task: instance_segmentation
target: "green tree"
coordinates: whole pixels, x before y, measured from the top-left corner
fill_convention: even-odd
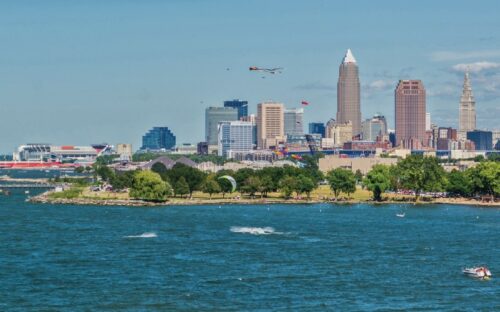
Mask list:
[[[172,190],[170,185],[166,182],[162,180],[160,176],[156,173],[151,171],[137,171],[134,176],[134,182],[132,187],[130,191],[130,195],[132,198],[139,199],[147,201],[164,201],[172,194]]]
[[[446,186],[446,191],[449,195],[456,196],[469,197],[472,192],[471,182],[468,178],[464,172],[461,172],[454,169],[449,173],[447,174],[448,178],[447,177],[448,182]]]
[[[255,176],[255,172],[253,169],[247,168],[242,168],[235,172],[234,176],[233,176],[237,183],[237,189],[243,192],[241,189],[245,184],[245,182],[249,177],[254,176]]]
[[[285,176],[280,180],[279,187],[282,194],[285,199],[290,198],[291,195],[296,188],[296,179],[290,176]]]
[[[122,173],[116,174],[115,175],[110,181],[111,186],[112,186],[115,191],[121,190],[132,187],[134,182],[134,176],[136,172],[137,171],[127,171]]]
[[[445,172],[435,157],[424,157],[420,155],[411,155],[398,162],[396,171],[401,187],[415,192],[415,200],[417,201],[422,191],[442,191],[446,185]]]
[[[209,176],[205,181],[203,184],[202,191],[209,194],[210,199],[211,199],[213,193],[218,193],[222,190],[216,180],[215,182],[214,176]]]
[[[334,194],[336,200],[338,199],[338,195],[342,192],[347,193],[349,197],[351,193],[355,192],[356,188],[356,182],[354,174],[349,170],[341,168],[337,168],[332,170],[327,173],[327,179],[329,183],[330,187]]]
[[[109,165],[113,163],[119,156],[120,155],[101,155],[103,156],[98,156],[96,159],[95,164],[102,165]]]
[[[94,166],[94,174],[96,177],[100,177],[102,181],[109,182],[115,177],[115,172],[105,164],[100,164],[96,162],[93,166]]]
[[[478,155],[474,157],[474,161],[477,162],[481,162],[485,160],[484,156],[482,155]]]
[[[202,185],[205,179],[205,174],[201,171],[196,168],[190,167],[181,163],[176,163],[170,171],[169,169],[167,173],[170,181],[174,181],[173,183],[177,182],[182,175],[184,177],[189,186],[189,193],[191,198],[193,192],[201,190]]]
[[[361,183],[363,180],[363,175],[361,171],[359,170],[361,169],[357,169],[354,175],[355,175],[356,183],[357,184]]]
[[[151,168],[151,171],[158,173],[163,180],[169,182],[168,174],[168,170],[164,164],[160,162],[155,162]]]
[[[190,193],[189,186],[185,178],[181,176],[177,181],[174,188],[175,195],[180,195],[182,199],[183,197],[183,196]]]
[[[473,168],[469,168],[466,172],[466,176],[471,184],[471,189],[473,193],[483,195],[500,196],[500,163],[492,161],[483,161]]]
[[[261,182],[259,191],[260,191],[262,196],[265,197],[267,197],[268,193],[273,191],[275,188],[274,182],[273,181],[271,177],[266,175],[261,178]]]
[[[363,181],[364,185],[373,193],[373,199],[377,201],[382,201],[382,194],[391,187],[391,182],[390,169],[387,165],[377,164],[372,168]]]
[[[324,179],[324,175],[323,174],[319,169],[319,164],[318,166],[319,158],[325,157],[324,156],[324,155],[320,153],[316,153],[315,155],[306,155],[302,156],[302,160],[300,161],[305,165],[302,169],[303,174],[308,177],[314,182],[312,183],[318,183]]]
[[[500,162],[500,153],[498,152],[493,152],[488,155],[488,159],[489,161],[493,161]],[[500,140],[499,141],[500,143]]]
[[[86,169],[82,166],[78,166],[80,167],[76,167],[74,170],[75,173],[83,173],[85,170]]]
[[[244,182],[240,189],[242,193],[248,193],[251,197],[255,197],[255,193],[259,191],[261,186],[261,182],[259,178],[256,176],[249,176]]]
[[[317,187],[317,185],[313,180],[313,179],[304,175],[300,175],[297,177],[297,181],[295,184],[295,190],[298,196],[299,194],[306,193],[307,195],[308,200],[310,197],[311,192]]]

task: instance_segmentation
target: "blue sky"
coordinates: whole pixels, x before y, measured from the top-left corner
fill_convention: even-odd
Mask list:
[[[457,126],[458,108],[465,66],[469,66],[477,104],[479,128],[500,128],[500,1],[413,1],[289,1],[263,0],[245,1],[161,0],[13,1],[0,1],[0,152],[9,153],[18,145],[29,142],[46,142],[55,144],[130,143],[139,148],[142,135],[152,126],[169,126],[177,136],[178,143],[202,141],[204,134],[204,110],[206,106],[220,106],[225,99],[248,99],[251,112],[255,112],[256,103],[266,100],[282,101],[289,107],[298,107],[303,99],[311,103],[305,113],[305,121],[326,121],[335,115],[338,66],[347,48],[351,48],[359,64],[362,89],[362,112],[365,119],[378,112],[387,116],[391,128],[394,123],[394,106],[393,91],[398,79],[422,79],[428,91],[427,106],[434,122],[444,126]],[[284,66],[284,73],[262,79],[260,74],[247,71],[252,66]]]

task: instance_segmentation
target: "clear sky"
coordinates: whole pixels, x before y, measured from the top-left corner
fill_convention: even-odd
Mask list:
[[[0,7],[0,153],[11,153],[20,143],[45,142],[56,144],[131,143],[139,149],[142,135],[152,126],[168,126],[177,136],[177,143],[202,141],[204,136],[204,111],[207,106],[220,106],[225,99],[248,99],[251,112],[255,112],[257,103],[266,100],[282,101],[289,107],[299,107],[301,99],[309,101],[304,121],[325,121],[335,116],[338,67],[347,48],[351,48],[360,68],[363,120],[378,112],[387,116],[391,128],[394,124],[394,89],[398,79],[422,79],[428,91],[427,106],[434,122],[443,126],[457,126],[459,100],[463,81],[463,69],[469,64],[478,113],[478,127],[500,129],[500,1],[365,1],[189,0],[58,0],[30,1],[2,0]],[[262,79],[260,74],[247,71],[252,66],[284,66],[284,73]]]

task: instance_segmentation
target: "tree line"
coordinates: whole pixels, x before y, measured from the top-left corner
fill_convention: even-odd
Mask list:
[[[232,186],[229,180],[220,178],[226,175],[232,176],[237,182],[236,191],[252,198],[257,196],[264,197],[273,192],[279,192],[283,198],[298,197],[304,194],[309,198],[312,192],[323,182],[328,184],[336,200],[342,193],[350,197],[358,187],[364,187],[373,193],[373,200],[379,201],[383,200],[383,194],[388,191],[407,190],[412,192],[417,201],[423,192],[446,192],[451,196],[471,197],[480,196],[500,197],[500,162],[496,161],[484,160],[476,166],[463,171],[446,172],[435,157],[425,157],[418,155],[411,155],[392,166],[376,165],[364,176],[358,170],[355,174],[349,169],[338,168],[330,171],[325,175],[318,169],[317,158],[306,155],[301,162],[301,167],[290,166],[276,167],[268,167],[258,170],[246,168],[236,170],[222,170],[215,173],[207,173],[180,163],[176,164],[169,170],[161,162],[153,165],[151,171],[130,171],[117,173],[104,164],[94,164],[94,174],[113,186],[114,190],[130,189],[130,197],[146,200],[163,201],[170,197],[192,197],[193,192],[205,192],[211,198],[213,194],[220,194],[224,197],[232,191]]]

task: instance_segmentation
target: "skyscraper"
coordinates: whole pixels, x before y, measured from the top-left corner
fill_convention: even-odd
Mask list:
[[[284,107],[282,103],[272,102],[266,102],[262,103],[259,103],[257,107],[257,127],[258,147],[261,149],[266,149],[272,146],[276,146],[279,142],[284,140]]]
[[[238,110],[238,120],[241,120],[243,116],[244,117],[248,116],[248,101],[241,101],[238,99],[233,99],[235,100],[228,101],[224,101],[224,107],[228,107],[235,108]]]
[[[141,150],[155,150],[172,149],[176,144],[176,138],[174,134],[170,130],[168,127],[154,127],[145,134],[142,138],[142,145]]]
[[[238,111],[236,108],[226,107],[207,107],[205,114],[205,134],[206,142],[210,145],[217,145],[218,135],[218,123],[224,121],[234,121],[238,120]]]
[[[254,126],[252,122],[248,121],[224,121],[219,123],[218,128],[218,155],[228,158],[232,158],[232,153],[237,152],[247,152],[253,150],[253,137],[254,133],[253,130]]]
[[[284,112],[284,129],[285,135],[302,135],[304,134],[303,127],[303,117],[304,109],[302,108],[295,108],[293,109],[285,109]]]
[[[348,49],[339,68],[339,76],[337,86],[337,123],[344,123],[351,121],[353,129],[353,137],[361,133],[361,122],[360,99],[360,86],[358,68],[356,61],[350,49]]]
[[[466,70],[465,74],[462,94],[460,102],[459,113],[459,132],[465,133],[468,131],[472,131],[476,129],[476,119],[475,100],[473,95],[468,72]]]
[[[400,80],[395,91],[395,119],[396,145],[401,145],[405,148],[416,148],[421,145],[425,138],[426,114],[426,92],[423,84],[421,80]]]

